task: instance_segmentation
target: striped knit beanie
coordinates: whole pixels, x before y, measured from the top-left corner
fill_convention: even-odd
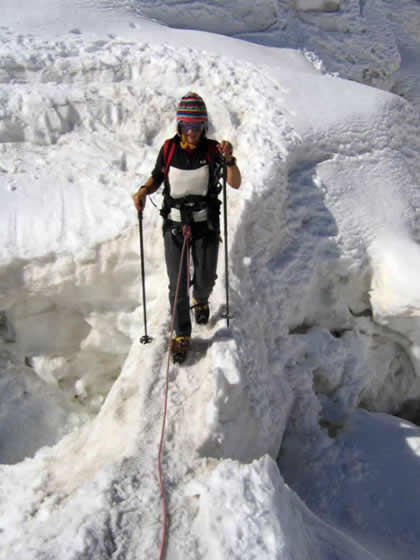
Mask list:
[[[187,92],[181,99],[178,106],[176,118],[178,126],[181,121],[187,123],[203,123],[206,131],[208,126],[208,120],[207,109],[203,99],[196,93],[192,92]]]

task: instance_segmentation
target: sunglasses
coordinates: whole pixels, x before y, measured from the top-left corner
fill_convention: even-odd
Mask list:
[[[186,122],[182,122],[182,120],[179,124],[180,130],[183,134],[189,132],[187,131],[199,132],[203,131],[204,127],[204,123],[200,123],[190,122],[192,123]]]

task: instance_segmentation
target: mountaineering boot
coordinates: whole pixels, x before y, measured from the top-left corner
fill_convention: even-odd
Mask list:
[[[194,297],[193,302],[193,306],[195,316],[195,320],[197,324],[207,324],[209,320],[209,314],[210,314],[208,301],[200,304],[198,304]]]
[[[172,339],[171,345],[171,349],[172,359],[174,363],[183,363],[186,359],[191,342],[191,336],[178,336]]]

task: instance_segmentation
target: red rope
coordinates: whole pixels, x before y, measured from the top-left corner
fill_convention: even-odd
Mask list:
[[[166,372],[164,403],[164,409],[158,455],[158,466],[159,480],[161,495],[161,499],[163,514],[163,523],[161,543],[159,560],[164,560],[166,553],[168,518],[168,510],[163,478],[161,461],[162,457],[168,400],[169,380],[169,372],[171,349],[171,345],[174,328],[176,313],[176,308],[184,259],[185,250],[187,253],[187,264],[188,268],[187,272],[188,290],[189,288],[189,240],[191,231],[189,226],[183,226],[183,233],[184,239],[181,253],[180,262],[175,295],[171,320],[167,367]]]

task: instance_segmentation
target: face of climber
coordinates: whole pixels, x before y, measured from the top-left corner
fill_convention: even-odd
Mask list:
[[[204,125],[201,123],[190,123],[180,122],[180,131],[183,136],[188,143],[195,145],[197,145],[201,137],[202,133],[204,129]]]

